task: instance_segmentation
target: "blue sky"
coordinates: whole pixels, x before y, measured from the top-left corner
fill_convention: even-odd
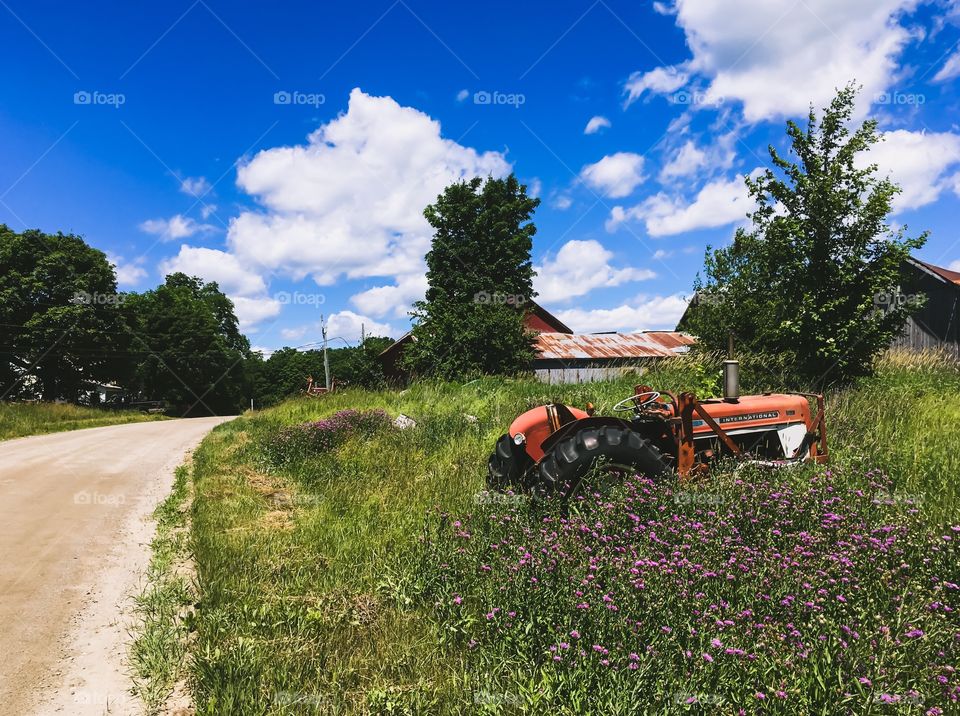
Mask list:
[[[80,5],[2,0],[0,32],[7,67],[0,79],[0,220],[14,228],[77,232],[117,263],[122,289],[141,290],[157,285],[166,271],[181,270],[219,282],[232,298],[253,345],[269,349],[318,340],[321,313],[329,319],[331,334],[354,342],[361,331],[398,335],[408,328],[407,309],[424,289],[423,257],[431,236],[421,211],[448,182],[462,176],[515,173],[541,198],[534,249],[540,301],[579,331],[673,328],[708,246],[726,243],[749,209],[741,177],[767,165],[766,144],[784,145],[783,123],[827,102],[836,88],[852,80],[863,85],[858,114],[878,117],[885,140],[872,158],[904,188],[892,221],[932,235],[919,257],[938,265],[960,267],[960,235],[956,223],[960,186],[960,46],[960,3],[904,0],[679,0],[671,2],[489,2],[474,4],[407,1],[273,4],[203,0],[146,5],[98,3]]]

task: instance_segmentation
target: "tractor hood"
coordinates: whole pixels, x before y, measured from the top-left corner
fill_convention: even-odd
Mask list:
[[[804,396],[787,394],[746,395],[735,401],[715,400],[705,400],[700,403],[707,414],[726,430],[765,427],[774,427],[792,423],[801,423],[808,424],[810,420],[810,409],[808,400]],[[711,432],[710,425],[695,415],[693,422],[694,433]]]

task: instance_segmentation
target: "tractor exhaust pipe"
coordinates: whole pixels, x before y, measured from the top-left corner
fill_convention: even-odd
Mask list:
[[[723,396],[725,401],[732,402],[736,402],[739,397],[739,362],[733,358],[733,336],[731,333],[728,340],[728,359],[723,362],[722,366],[723,374]]]

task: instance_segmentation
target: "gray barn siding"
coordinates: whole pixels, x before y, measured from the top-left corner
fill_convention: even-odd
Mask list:
[[[628,375],[632,375],[638,378],[644,371],[643,364],[653,359],[639,359],[635,361],[619,362],[610,364],[583,362],[584,363],[568,362],[561,364],[551,361],[535,361],[533,366],[535,376],[538,381],[549,384],[585,383],[598,381],[618,379]]]
[[[960,286],[940,279],[911,264],[904,266],[904,277],[901,290],[908,297],[923,294],[926,298],[924,305],[907,321],[901,334],[891,343],[891,347],[904,348],[912,350],[941,349],[960,357]]]

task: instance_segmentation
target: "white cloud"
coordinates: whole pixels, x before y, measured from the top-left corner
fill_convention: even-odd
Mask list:
[[[932,80],[939,82],[948,80],[960,76],[960,50],[950,56],[939,71],[938,71]]]
[[[897,57],[912,38],[911,31],[899,24],[902,13],[916,7],[917,0],[808,0],[731,0],[721,3],[710,0],[678,0],[675,5],[677,24],[684,32],[693,57],[688,62],[632,75],[625,85],[629,103],[648,91],[663,93],[673,92],[694,76],[707,81],[703,101],[737,100],[743,103],[744,116],[751,122],[805,114],[810,102],[819,107],[830,101],[837,87],[854,80],[863,85],[860,113],[865,113],[872,98],[890,89],[898,71]]]
[[[543,263],[535,267],[537,274],[534,281],[534,287],[538,294],[537,300],[546,303],[558,302],[584,295],[597,288],[618,286],[628,282],[647,280],[657,276],[652,270],[627,267],[617,270],[609,264],[614,255],[595,240],[571,240],[564,244],[555,256],[546,258]]]
[[[185,244],[180,247],[179,253],[161,263],[161,271],[167,274],[179,271],[191,276],[198,276],[207,281],[216,281],[225,293],[233,295],[252,296],[265,293],[267,288],[264,279],[257,273],[243,266],[236,257],[224,251],[202,247],[193,247]]]
[[[213,225],[197,223],[194,219],[177,214],[168,219],[149,219],[141,223],[139,227],[143,232],[155,235],[166,241],[187,238],[199,233],[206,233],[217,230]]]
[[[582,170],[580,176],[591,187],[612,198],[621,198],[629,195],[644,179],[642,172],[644,164],[644,158],[640,155],[628,152],[618,152],[605,156],[595,164],[586,165]]]
[[[241,330],[253,330],[261,321],[278,316],[283,305],[275,298],[267,295],[267,285],[263,278],[256,272],[242,265],[236,256],[220,250],[181,245],[179,253],[159,264],[164,275],[179,271],[191,276],[197,276],[208,282],[215,281],[223,292],[233,301]]]
[[[235,306],[235,314],[238,319],[240,330],[247,333],[256,333],[258,325],[267,319],[274,318],[280,314],[282,306],[280,302],[268,296],[250,297],[231,295],[229,297]]]
[[[349,342],[356,342],[360,340],[362,328],[366,336],[392,336],[396,333],[389,324],[377,322],[366,316],[360,315],[348,310],[344,310],[330,315],[327,320],[327,328],[328,338],[340,337]]]
[[[201,217],[206,220],[211,215],[216,212],[217,205],[213,204],[204,204],[200,209]]]
[[[948,265],[949,270],[956,271],[960,272],[960,260],[957,260],[952,262]]]
[[[527,183],[527,195],[535,198],[540,196],[542,192],[542,182],[539,178],[535,177]]]
[[[584,130],[584,134],[589,135],[597,133],[602,129],[611,127],[611,123],[609,119],[603,116],[598,115],[591,118],[588,122]]]
[[[671,15],[676,12],[675,8],[667,3],[656,0],[653,3],[653,8],[658,14],[665,15]]]
[[[888,174],[892,180],[901,186],[902,192],[893,199],[894,212],[898,212],[919,207],[935,201],[945,189],[950,188],[951,180],[944,175],[948,169],[960,161],[960,135],[947,132],[915,132],[904,130],[897,130],[882,133],[883,140],[872,147],[869,153],[861,154],[857,160],[861,166],[876,162],[882,175]]]
[[[660,175],[661,181],[692,175],[707,165],[707,153],[697,147],[693,141],[687,140],[675,155],[662,169]]]
[[[639,297],[633,301],[610,309],[573,309],[556,312],[557,317],[577,332],[597,332],[606,331],[635,332],[645,330],[673,330],[686,308],[687,300],[679,294],[668,296]]]
[[[182,246],[179,254],[165,262],[166,270],[181,270],[219,282],[235,304],[242,325],[248,328],[279,314],[283,303],[267,294],[265,277],[274,273],[297,280],[310,276],[320,285],[330,285],[343,278],[389,277],[395,282],[353,296],[353,304],[400,316],[424,291],[424,255],[429,248],[432,231],[421,212],[448,184],[478,176],[505,176],[512,168],[501,152],[478,152],[441,136],[439,123],[413,108],[403,107],[389,97],[372,97],[355,88],[351,93],[347,110],[309,135],[306,144],[263,150],[238,168],[237,185],[258,200],[260,209],[243,211],[229,225],[226,251]],[[150,220],[142,225],[143,230],[174,240],[215,228],[178,215],[168,220]],[[371,332],[390,332],[390,326],[350,311],[341,311],[330,318],[344,332],[351,332],[351,321],[368,323]],[[198,190],[197,179],[189,187]]]
[[[686,84],[689,78],[688,74],[679,67],[659,67],[644,73],[638,71],[631,74],[626,83],[624,90],[627,95],[625,105],[628,106],[641,97],[647,91],[656,94],[667,94],[677,91]]]
[[[628,209],[618,206],[613,207],[606,225],[607,231],[614,231],[622,222],[630,220],[640,220],[644,222],[647,233],[653,237],[677,234],[704,228],[714,228],[745,219],[748,212],[752,210],[753,206],[742,176],[736,176],[729,180],[720,179],[707,183],[697,194],[693,201],[688,203],[677,197],[671,197],[661,192]]]
[[[113,255],[108,253],[107,258],[110,263],[114,265],[119,287],[132,287],[137,285],[141,280],[147,276],[147,271],[142,267],[143,257],[130,262],[125,262],[122,256]]]
[[[180,192],[199,198],[208,192],[213,188],[205,177],[197,177],[195,178],[187,177],[181,180]]]
[[[571,196],[564,194],[560,194],[553,199],[551,205],[555,208],[561,211],[565,211],[571,207],[573,202]]]
[[[412,307],[413,302],[422,298],[427,288],[427,279],[425,274],[418,273],[398,277],[396,284],[375,287],[354,295],[350,299],[351,303],[361,311],[376,317],[390,315],[397,318],[406,317]]]
[[[449,183],[475,176],[503,176],[510,172],[510,163],[498,152],[481,153],[442,137],[439,123],[415,109],[401,106],[390,97],[373,97],[355,88],[351,93],[347,110],[309,135],[307,144],[263,150],[238,170],[238,186],[261,202],[263,211],[245,211],[232,221],[228,233],[228,247],[244,264],[274,270],[299,280],[308,275],[323,285],[333,283],[340,277],[400,276],[423,271],[423,257],[429,246],[432,231],[421,213]]]
[[[281,337],[287,340],[295,340],[303,337],[311,327],[308,326],[300,326],[298,327],[281,329],[280,333]]]

